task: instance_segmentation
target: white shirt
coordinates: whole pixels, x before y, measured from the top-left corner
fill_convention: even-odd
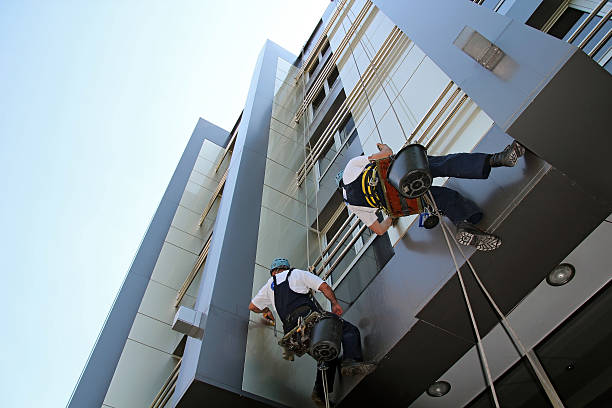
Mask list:
[[[359,156],[350,160],[345,167],[343,175],[343,182],[345,185],[351,183],[359,177],[365,168],[370,162],[366,156]],[[347,203],[348,209],[356,215],[363,223],[369,227],[378,220],[376,213],[378,209],[376,208],[352,205]],[[346,192],[343,188],[343,196],[345,200],[347,199]]]
[[[297,269],[293,269],[289,278],[289,285],[290,289],[297,293],[308,293],[309,289],[317,291],[324,281],[316,275],[306,271]],[[255,306],[261,310],[268,306],[274,306],[274,292],[272,289],[273,278],[271,277],[263,287],[259,291],[255,297],[251,301]],[[289,269],[275,275],[277,284],[280,284],[286,280]]]

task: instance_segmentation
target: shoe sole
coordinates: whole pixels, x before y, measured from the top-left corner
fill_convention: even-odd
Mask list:
[[[457,242],[463,245],[475,246],[477,250],[484,251],[489,251],[494,250],[501,246],[501,239],[493,235],[488,234],[478,235],[467,231],[463,231],[458,234],[457,238]]]

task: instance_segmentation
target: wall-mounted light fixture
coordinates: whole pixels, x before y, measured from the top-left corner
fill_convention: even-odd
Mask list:
[[[575,267],[568,263],[561,263],[554,268],[548,275],[546,279],[547,283],[552,286],[561,286],[566,284],[572,280],[575,275]]]
[[[433,397],[441,397],[445,395],[450,391],[451,387],[450,383],[449,383],[445,381],[437,381],[429,386],[427,390],[427,394]]]
[[[498,46],[494,44],[477,31],[466,25],[455,40],[454,44],[484,67],[489,70],[493,71],[503,58],[504,58],[505,54]]]

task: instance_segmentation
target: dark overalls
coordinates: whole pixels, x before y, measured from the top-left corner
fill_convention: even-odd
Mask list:
[[[312,311],[321,311],[312,299],[308,293],[303,294],[293,291],[289,285],[289,279],[293,268],[289,270],[285,281],[277,285],[275,274],[273,278],[274,303],[277,312],[282,321],[284,333],[287,333],[296,326],[300,316],[305,317]],[[358,328],[343,319],[342,338],[343,360],[363,361],[361,346],[360,334]],[[339,358],[329,362],[328,381],[329,392],[333,392],[333,387],[335,371],[339,363]],[[317,369],[317,375],[315,383],[315,389],[323,396],[322,377],[321,372]]]
[[[490,154],[478,153],[457,153],[443,156],[428,156],[430,170],[433,177],[451,177],[469,179],[487,179],[491,170],[489,163]],[[430,190],[439,209],[455,224],[465,220],[476,225],[483,217],[482,210],[472,201],[464,197],[458,192],[450,188],[438,186],[432,186]],[[341,184],[347,195],[347,202],[352,205],[376,208],[380,208],[380,203],[375,200],[378,196],[382,197],[382,193],[377,190],[381,184],[380,181],[372,190],[372,194],[367,195],[363,193],[364,184],[361,176],[349,184]],[[362,174],[372,171],[373,164],[369,164],[364,170]]]

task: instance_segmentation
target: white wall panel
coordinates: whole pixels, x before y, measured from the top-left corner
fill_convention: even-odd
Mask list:
[[[193,169],[213,179],[219,181],[222,177],[229,164],[230,160],[226,158],[221,165],[218,171],[215,174],[214,169],[217,162],[210,161],[198,155],[195,165]]]
[[[224,148],[208,140],[204,140],[202,147],[199,153],[199,157],[201,157],[212,162],[216,163],[221,156],[224,150]]]
[[[265,184],[299,201],[304,202],[305,198],[304,187],[298,188],[295,179],[295,172],[290,169],[267,158],[266,162],[265,177]]]
[[[203,240],[208,238],[206,224],[199,228],[198,223],[202,213],[198,213],[183,206],[179,205],[176,212],[171,225],[187,233],[195,236]]]
[[[418,68],[425,58],[425,55],[414,43],[410,42],[402,52],[398,62],[390,71],[389,76],[390,83],[389,90],[392,99],[396,98],[404,87],[406,83],[410,80]]]
[[[298,223],[305,226],[306,224],[305,204],[274,189],[268,186],[264,186],[262,201],[262,206],[293,220]],[[314,209],[310,208],[308,212],[314,212]]]
[[[256,261],[259,265],[267,265],[274,259],[280,257],[287,258],[295,267],[306,268],[306,241],[304,231],[307,229],[302,225],[290,219],[280,215],[262,206],[257,250]]]
[[[203,246],[204,242],[201,238],[192,235],[171,226],[166,237],[165,241],[176,246],[188,251],[193,254],[198,255]]]
[[[151,277],[152,280],[172,288],[176,290],[180,289],[185,279],[193,267],[199,255],[194,254],[176,246],[168,243],[164,243]]]
[[[419,120],[424,116],[434,102],[444,89],[450,80],[429,58],[425,58],[404,88],[400,94],[404,104],[410,109]]]
[[[219,181],[195,170],[193,170],[188,180],[199,185],[204,188],[212,192],[215,190],[219,183]]]
[[[204,209],[213,195],[212,191],[205,189],[199,185],[189,181],[188,180],[185,190],[179,204],[197,213],[202,214]]]
[[[296,172],[304,161],[304,151],[303,144],[295,141],[272,129],[270,133],[268,151],[267,156],[272,160]]]
[[[129,338],[137,342],[148,345],[154,348],[169,354],[173,352],[183,336],[183,334],[173,330],[170,325],[138,313],[129,334]]]
[[[177,293],[176,289],[166,286],[153,280],[150,280],[148,285],[138,312],[171,325],[176,312],[176,310],[173,306]],[[191,308],[195,302],[194,298],[186,296],[180,304]]]
[[[118,364],[105,399],[104,403],[116,408],[148,407],[178,361],[166,353],[128,339]]]
[[[294,141],[301,142],[303,139],[302,130],[303,126],[302,123],[298,124],[294,122],[287,124],[278,120],[273,117],[271,121],[271,129]]]

